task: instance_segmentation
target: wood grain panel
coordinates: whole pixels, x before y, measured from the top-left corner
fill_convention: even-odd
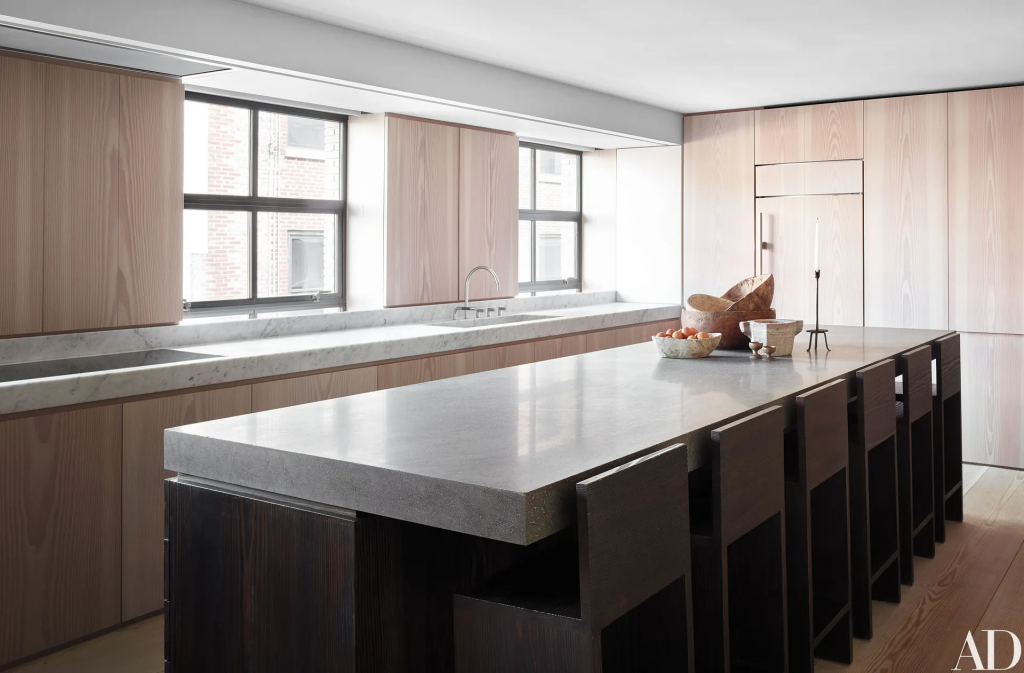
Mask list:
[[[469,374],[473,372],[473,352],[467,352],[455,354],[429,357],[378,366],[378,390],[386,389]]]
[[[755,163],[759,165],[766,164],[857,159],[863,159],[863,100],[760,110],[755,111]]]
[[[779,318],[803,319],[808,327],[813,326],[815,314],[814,249],[815,219],[819,219],[821,244],[820,321],[822,325],[861,325],[863,320],[863,278],[862,195],[834,195],[830,196],[785,197],[757,199],[757,210],[764,213],[764,237],[767,247],[764,253],[764,273],[774,273],[776,290],[773,305]]]
[[[377,366],[367,367],[284,379],[260,383],[253,385],[252,404],[252,411],[256,412],[348,396],[377,390]]]
[[[812,162],[757,166],[755,170],[756,197],[772,196],[843,194],[863,192],[863,161],[856,160],[846,161]]]
[[[948,93],[949,213],[949,324],[951,329],[1022,334],[1024,330],[1024,266],[1021,262],[1024,257],[1024,87],[995,89]]]
[[[739,279],[752,275],[754,270],[754,230],[749,221],[754,208],[754,111],[684,117],[683,174],[683,297],[699,292],[719,296]]]
[[[252,386],[245,385],[228,388],[159,398],[124,404],[123,432],[122,531],[123,537],[121,551],[122,585],[120,608],[122,620],[129,620],[163,608],[164,479],[176,474],[164,469],[163,446],[164,429],[249,413],[251,409]]]
[[[0,336],[42,332],[44,197],[45,101],[45,65],[37,62],[0,56],[0,154]]]
[[[386,262],[385,293],[387,307],[458,301],[459,207],[459,128],[394,117],[387,117],[385,234]]]
[[[962,380],[963,461],[1024,469],[1024,398],[1024,381],[1020,374],[1024,366],[1024,337],[1016,335],[996,335],[961,333],[961,355],[962,371],[966,373]]]
[[[117,327],[118,206],[119,80],[117,75],[70,67],[46,64],[47,130],[45,148],[45,195],[43,311],[43,327],[46,332]]]
[[[120,618],[121,404],[53,414],[0,423],[0,551],[0,665],[116,625]]]
[[[118,325],[122,327],[179,322],[182,316],[182,213],[183,207],[184,87],[179,83],[122,75],[120,79],[120,109],[118,215]]]
[[[535,362],[535,345],[532,341],[505,346],[483,349],[472,352],[474,373],[516,366]]]
[[[518,139],[512,135],[462,128],[459,137],[459,217],[458,300],[465,299],[465,278],[469,271],[479,265],[486,265],[495,271],[502,287],[498,290],[489,274],[482,272],[474,275],[470,285],[470,298],[476,299],[515,297],[518,293]]]
[[[946,150],[947,94],[934,94],[870,100],[865,102],[864,221],[865,289],[865,324],[872,326],[941,329],[948,328],[948,246]]]
[[[593,352],[618,347],[623,344],[619,344],[620,336],[617,329],[603,331],[590,333],[586,335],[587,352]]]
[[[543,340],[536,342],[534,350],[534,361],[538,362],[587,353],[587,335],[574,335],[570,336]]]

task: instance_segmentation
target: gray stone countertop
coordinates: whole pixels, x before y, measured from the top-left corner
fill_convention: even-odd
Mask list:
[[[833,327],[828,335],[832,351],[805,352],[799,344],[793,356],[769,362],[750,359],[748,351],[718,351],[701,360],[662,360],[653,342],[182,427],[165,432],[165,466],[182,474],[327,505],[351,509],[520,544],[530,543],[571,525],[575,517],[574,488],[578,481],[634,457],[680,440],[687,443],[691,471],[706,463],[711,449],[710,430],[772,404],[783,404],[792,419],[795,396],[827,382],[850,377],[857,370],[948,334],[944,331]]]
[[[0,365],[15,364],[20,368],[38,366],[41,377],[53,362],[30,357],[47,348],[58,358],[86,356],[98,359],[134,349],[124,347],[142,332],[151,332],[159,337],[146,336],[146,346],[216,356],[210,358],[4,382],[0,382],[0,416],[9,414],[195,388],[404,358],[623,326],[678,317],[680,305],[663,304],[617,303],[607,303],[564,306],[560,308],[532,309],[531,304],[553,305],[558,298],[544,298],[533,302],[510,300],[513,312],[549,316],[544,320],[478,327],[468,329],[417,323],[356,327],[278,336],[256,336],[223,342],[188,345],[174,343],[179,334],[195,331],[195,327],[168,327],[97,336],[93,333],[10,340],[24,344],[5,344],[7,350],[19,356],[0,360]],[[405,319],[450,320],[450,307],[425,307]],[[414,310],[393,309],[375,312],[382,315],[410,313]],[[303,318],[307,323],[326,322],[334,318],[320,316]],[[101,339],[114,342],[110,348],[89,342]],[[30,353],[28,345],[36,345],[35,353]],[[207,331],[219,326],[204,326]],[[236,334],[239,329],[229,324]]]

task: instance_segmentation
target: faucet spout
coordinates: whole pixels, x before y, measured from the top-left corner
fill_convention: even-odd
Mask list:
[[[466,275],[465,283],[464,302],[462,306],[455,309],[454,316],[457,319],[459,310],[470,310],[469,305],[470,298],[469,295],[470,281],[474,273],[481,270],[485,270],[490,273],[495,283],[496,290],[500,291],[501,288],[498,276],[494,270],[487,266],[482,265],[474,268]]]

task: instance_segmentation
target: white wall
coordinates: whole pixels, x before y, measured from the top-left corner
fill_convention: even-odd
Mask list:
[[[682,288],[682,147],[667,147],[618,150],[616,164],[616,192],[615,285],[620,301],[683,303]]]
[[[242,3],[226,0],[0,0],[0,24],[36,29],[207,60],[227,65],[312,77],[473,106],[672,143],[682,142],[682,118],[678,113],[573,86]]]
[[[583,153],[582,162],[582,291],[607,291],[616,289],[616,247],[617,225],[616,149]]]

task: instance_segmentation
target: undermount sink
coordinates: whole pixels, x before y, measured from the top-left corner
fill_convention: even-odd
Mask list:
[[[454,320],[436,323],[431,323],[436,326],[463,328],[469,328],[525,322],[551,319],[560,317],[561,316],[543,315],[517,314]]]

